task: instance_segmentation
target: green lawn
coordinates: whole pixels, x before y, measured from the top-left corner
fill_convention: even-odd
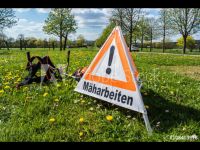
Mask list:
[[[167,49],[166,48],[165,53],[167,53],[182,54],[183,52],[183,50],[181,49]],[[200,54],[200,50],[199,49],[195,49],[191,51],[188,49],[186,50],[186,54],[195,55],[199,55]],[[163,50],[162,49],[154,48],[153,48],[151,52],[162,53],[163,53]],[[148,48],[143,48],[142,52],[150,52],[150,49]]]
[[[26,51],[14,50],[9,51],[5,50],[0,50],[0,141],[132,141],[200,141],[200,82],[199,78],[200,60],[200,56],[178,55],[150,53],[132,53],[132,56],[140,73],[141,78],[143,82],[143,86],[141,90],[145,105],[147,109],[150,122],[153,129],[153,136],[148,136],[142,116],[142,115],[136,112],[121,108],[91,97],[74,92],[74,89],[77,84],[73,79],[66,79],[60,83],[41,87],[36,84],[25,86],[19,90],[12,87],[22,80],[27,74],[25,67],[27,62],[26,57]],[[88,66],[98,51],[86,49],[74,49],[71,51],[70,68],[70,73],[82,66]],[[59,50],[51,51],[40,49],[32,49],[30,54],[40,56],[49,55],[54,64],[61,64],[66,63],[66,55],[67,51],[60,52]],[[105,120],[107,115],[113,115],[113,121]],[[198,140],[193,140],[189,138],[193,135],[198,137]],[[186,71],[188,67],[191,71]]]

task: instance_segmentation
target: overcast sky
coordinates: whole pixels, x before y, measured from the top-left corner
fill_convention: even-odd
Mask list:
[[[18,22],[17,25],[5,30],[6,35],[10,37],[16,38],[20,34],[24,34],[26,38],[27,37],[48,38],[53,36],[48,35],[43,32],[42,29],[45,20],[48,16],[50,9],[40,8],[18,8],[14,9],[16,17],[18,18]],[[81,34],[88,40],[96,40],[101,34],[103,30],[109,22],[110,10],[112,10],[107,8],[103,9],[97,9],[91,8],[93,9],[74,8],[72,11],[75,16],[78,26],[78,28],[75,34],[70,35],[69,39],[74,40],[75,40],[77,36]],[[144,9],[149,12],[148,17],[158,17],[159,11],[160,9],[156,8],[156,9],[151,8],[153,9]],[[177,35],[170,38],[173,40],[174,42],[181,35]],[[195,35],[194,36],[195,39],[199,39],[200,35],[199,33]]]

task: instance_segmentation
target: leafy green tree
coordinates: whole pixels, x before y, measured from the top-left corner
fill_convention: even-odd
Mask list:
[[[56,46],[57,40],[54,38],[49,38],[49,47],[52,47],[53,49],[54,50]]]
[[[114,22],[110,22],[110,23],[103,31],[100,37],[96,40],[95,44],[97,47],[101,47],[108,37],[109,35],[112,31],[115,26],[115,23]]]
[[[195,47],[195,41],[193,37],[192,36],[188,36],[186,40],[187,44],[187,48],[190,49],[191,52]],[[183,48],[184,46],[184,39],[185,38],[181,37],[177,40],[177,46]]]
[[[158,18],[159,22],[158,20],[159,25],[158,28],[160,28],[160,34],[162,34],[162,38],[163,40],[162,39],[163,47],[162,45],[163,52],[163,54],[166,48],[166,36],[171,34],[173,33],[171,29],[171,25],[169,19],[170,21],[169,9],[165,8],[164,8],[160,10],[159,15],[159,20]]]
[[[6,43],[8,51],[9,49],[9,48],[13,47],[13,45],[15,41],[15,39],[11,37],[9,37],[8,39],[7,37]]]
[[[42,48],[44,44],[43,45],[43,40],[41,39],[37,39],[36,44],[36,45],[38,48]]]
[[[176,44],[173,43],[175,42],[171,42],[173,41],[169,38],[165,38],[165,49],[171,49],[176,48]],[[162,46],[163,46],[163,45],[162,44]]]
[[[9,8],[0,8],[0,30],[2,31],[6,28],[10,28],[17,23],[17,19],[16,21],[13,9]]]
[[[84,44],[86,40],[85,39],[83,35],[79,35],[77,38],[77,41],[76,42],[78,47],[82,47]]]
[[[46,38],[43,40],[43,47],[44,49],[48,47],[48,42]]]
[[[34,37],[26,37],[25,39],[27,42],[27,47],[30,48],[36,48],[36,42],[38,40]]]
[[[182,35],[183,39],[183,53],[187,52],[186,51],[187,45],[187,38],[188,36],[198,32],[200,29],[200,8],[170,8],[169,12],[170,18],[170,23],[173,30],[178,32]]]
[[[45,25],[43,27],[43,31],[48,34],[52,34],[59,37],[60,41],[60,50],[62,50],[63,48],[63,42],[62,44],[63,36],[65,40],[64,47],[65,50],[68,35],[71,33],[75,32],[77,28],[76,25],[76,21],[75,23],[74,17],[71,13],[71,9],[69,8],[53,8],[50,12],[47,19],[45,21]]]
[[[148,33],[148,19],[144,17],[144,14],[139,21],[138,24],[137,28],[139,29],[138,33],[139,31],[138,35],[140,38],[141,43],[140,48],[141,46],[141,50],[142,52],[143,48],[144,39],[147,39]]]
[[[150,51],[152,51],[153,43],[153,39],[154,41],[157,37],[158,39],[159,34],[159,30],[157,28],[157,19],[153,18],[149,18],[147,19],[148,25],[147,24],[148,28],[147,30],[148,36],[146,37],[147,38],[145,39],[150,41]]]
[[[20,50],[22,50],[22,49],[24,45],[24,39],[25,39],[23,34],[19,34],[18,37]]]

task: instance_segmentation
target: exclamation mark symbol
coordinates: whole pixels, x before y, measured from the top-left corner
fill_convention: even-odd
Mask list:
[[[109,74],[111,73],[111,68],[110,67],[112,63],[114,53],[115,47],[116,46],[111,46],[110,51],[108,63],[108,68],[106,69],[106,73]]]

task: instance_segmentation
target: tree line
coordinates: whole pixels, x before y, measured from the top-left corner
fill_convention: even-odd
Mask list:
[[[162,47],[164,53],[168,46],[166,41],[169,37],[174,35],[181,34],[182,38],[179,42],[179,46],[183,46],[183,53],[186,53],[186,48],[191,47],[188,41],[188,37],[191,41],[191,36],[199,31],[200,31],[200,8],[166,8],[160,10],[158,18],[152,17],[147,17],[149,12],[144,9],[138,8],[116,8],[111,10],[111,16],[109,20],[110,24],[105,28],[100,37],[96,40],[95,44],[99,47],[103,44],[105,40],[112,30],[116,25],[120,26],[124,34],[124,36],[131,50],[132,45],[139,43],[142,51],[147,41],[151,52],[154,45],[156,44],[152,41],[161,38],[162,40]],[[74,16],[71,8],[52,8],[47,18],[43,27],[43,31],[48,34],[56,36],[60,40],[52,39],[54,38],[46,39],[37,39],[33,37],[26,37],[22,34],[18,35],[17,40],[6,36],[3,32],[6,28],[10,28],[18,23],[14,13],[13,9],[9,8],[0,8],[0,47],[7,47],[8,50],[11,47],[18,47],[22,50],[31,47],[31,48],[40,47],[48,48],[52,47],[53,49],[59,46],[59,50],[64,50],[68,47],[72,46],[84,46],[85,40],[81,34],[75,42],[68,39],[69,35],[75,33],[78,27]]]
[[[13,9],[9,8],[6,8],[2,9],[1,7],[0,12],[0,33],[1,31],[0,38],[0,48],[5,47],[8,49],[11,47],[18,47],[22,50],[23,49],[29,48],[44,47],[44,48],[51,47],[54,49],[55,47],[59,46],[60,50],[64,50],[69,46],[73,47],[77,47],[84,46],[85,44],[85,39],[83,35],[79,35],[76,41],[72,41],[68,40],[68,36],[73,33],[75,33],[77,28],[77,24],[72,13],[72,9],[70,8],[52,8],[46,20],[45,19],[45,24],[43,27],[43,31],[49,35],[53,35],[59,38],[59,44],[56,39],[52,38],[48,39],[37,39],[33,37],[26,37],[22,34],[18,35],[17,39],[11,38],[6,36],[3,32],[6,28],[10,28],[15,25],[16,25],[17,21]]]
[[[195,42],[187,42],[192,40],[191,38],[193,34],[197,33],[200,29],[200,8],[166,8],[160,10],[158,18],[152,17],[148,17],[148,12],[143,9],[139,8],[116,8],[111,11],[110,23],[104,30],[101,35],[96,41],[96,45],[100,47],[104,42],[107,37],[112,30],[114,26],[119,25],[123,32],[126,40],[130,48],[138,42],[142,51],[144,47],[144,41],[149,44],[150,50],[151,51],[154,44],[156,44],[152,41],[161,38],[162,40],[162,48],[164,53],[167,46],[166,44],[166,40],[170,37],[181,33],[182,37],[178,42],[177,46],[182,46],[184,54],[186,52],[186,48],[192,48],[191,43]]]
[[[5,34],[1,33],[0,36],[0,49],[5,48],[8,50],[10,50],[10,48],[18,48],[21,50],[25,50],[28,48],[38,48],[51,49],[60,48],[60,41],[55,38],[51,38],[47,39],[47,38],[42,39],[42,38],[29,37],[25,37],[25,35],[23,34],[19,34],[17,38],[15,39],[11,37],[7,37]],[[63,50],[67,48],[76,48],[81,47],[94,46],[94,42],[86,41],[83,35],[79,35],[76,40],[73,41],[68,39],[66,42],[63,38],[62,40],[62,44],[63,43],[67,42],[66,43],[65,45],[61,45],[63,46],[62,48]]]

